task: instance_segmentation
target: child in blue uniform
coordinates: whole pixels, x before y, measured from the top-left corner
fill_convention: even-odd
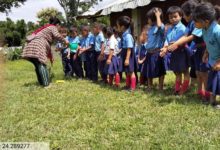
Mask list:
[[[64,73],[66,78],[70,78],[72,74],[73,70],[72,72],[72,67],[70,57],[70,49],[63,43],[58,42],[56,45],[56,51],[60,51],[62,61],[63,69]],[[66,38],[67,41],[68,39],[68,32],[67,28],[63,27],[60,30],[61,35]]]
[[[174,73],[176,77],[175,90],[175,94],[182,94],[186,92],[188,90],[190,77],[189,73],[190,57],[188,51],[185,46],[180,47],[175,51],[172,52],[170,58],[170,68]],[[167,12],[169,19],[170,22],[172,26],[168,29],[165,43],[164,48],[161,49],[161,56],[165,56],[168,51],[168,46],[172,44],[178,40],[183,36],[184,36],[186,31],[186,27],[182,24],[181,20],[183,15],[181,8],[177,6],[173,6],[169,8]],[[184,81],[182,84],[182,74],[184,77]]]
[[[119,33],[117,27],[114,27],[113,29],[114,35],[118,42],[118,46],[119,48],[117,54],[118,64],[118,68],[118,72],[120,76],[120,80],[122,80],[122,68],[120,68],[120,66],[122,67],[122,65],[119,65],[120,64],[122,64],[121,55],[120,56],[122,48],[121,47],[122,43],[121,45],[121,39],[119,35]]]
[[[162,11],[160,8],[156,8],[156,7],[148,11],[147,16],[146,14],[147,18],[148,24],[150,27],[148,31],[148,41],[145,45],[146,51],[147,51],[146,56],[146,61],[144,64],[143,71],[148,79],[148,88],[151,89],[153,85],[153,79],[155,78],[159,78],[159,90],[163,90],[164,78],[164,77],[166,73],[164,61],[164,58],[159,55],[160,54],[160,50],[163,46],[164,42],[164,36],[165,28],[163,23],[162,22],[162,18],[163,16]]]
[[[78,34],[77,28],[73,27],[71,27],[70,30],[70,37],[69,35],[68,40],[70,44],[74,44],[78,45],[78,48],[74,49],[71,49],[70,47],[70,58],[73,71],[73,75],[75,72],[75,74],[78,78],[82,78],[83,76],[82,64],[81,63],[80,57],[77,56],[77,54],[80,44],[80,40]]]
[[[93,78],[91,69],[92,59],[93,61],[92,55],[93,57],[92,53],[94,52],[94,36],[93,34],[89,32],[89,27],[87,26],[83,26],[82,29],[82,38],[80,43],[81,47],[79,50],[79,51],[78,55],[80,55],[83,63],[84,63],[84,68],[86,76],[87,79],[92,80]]]
[[[133,29],[132,23],[131,19],[127,16],[121,16],[117,21],[117,26],[120,32],[122,32],[122,45],[121,58],[122,62],[121,67],[124,73],[125,71],[126,75],[126,87],[130,89],[132,91],[136,89],[136,83],[135,68],[137,64],[136,64],[134,48],[134,40],[132,35]]]
[[[208,83],[207,90],[211,92],[211,96],[210,103],[214,106],[219,109],[220,107],[216,102],[216,95],[220,95],[220,25],[217,24],[216,19],[216,12],[212,4],[208,3],[202,3],[197,6],[193,14],[193,20],[194,18],[196,28],[202,29],[203,37],[204,40],[208,51],[206,51],[203,57],[203,61],[208,63],[210,66],[210,70],[208,74]]]
[[[120,83],[120,77],[118,71],[118,62],[117,55],[119,51],[118,42],[114,35],[113,30],[113,28],[109,27],[103,29],[103,32],[106,38],[104,54],[105,55],[104,58],[105,64],[103,72],[104,75],[109,77],[108,83],[110,84],[108,85],[113,85],[113,80],[115,77],[115,86],[118,87],[119,87]]]
[[[220,6],[219,5],[215,5],[216,17],[216,21],[217,19],[218,24],[220,24]]]
[[[139,38],[140,44],[139,48],[138,61],[140,73],[140,80],[139,78],[140,82],[140,85],[145,85],[146,80],[147,82],[146,77],[146,73],[143,71],[146,70],[142,68],[144,68],[144,63],[146,59],[145,54],[146,56],[146,52],[145,45],[147,41],[147,33],[146,31],[142,31],[142,32]]]
[[[98,69],[99,71],[103,82],[107,83],[107,76],[104,74],[103,69],[105,65],[105,62],[103,58],[104,58],[104,48],[105,50],[104,44],[105,40],[104,36],[102,32],[102,29],[101,24],[97,23],[95,23],[93,27],[93,32],[95,36],[95,50],[93,54],[94,55],[93,59],[94,58],[92,62],[91,66],[93,77],[93,81],[97,81],[98,79]]]
[[[196,74],[198,82],[198,89],[197,94],[201,96],[201,97],[205,99],[209,99],[210,95],[211,94],[207,91],[206,90],[208,75],[208,67],[206,63],[203,63],[202,58],[206,48],[204,41],[202,37],[202,30],[200,29],[195,28],[195,24],[193,20],[192,19],[192,14],[195,8],[198,4],[199,3],[195,0],[194,1],[190,0],[181,5],[184,13],[184,18],[188,23],[188,25],[186,31],[185,36],[184,36],[173,44],[168,47],[169,50],[173,51],[177,49],[178,47],[188,43],[191,49],[191,53],[194,53],[193,59],[194,63],[193,62],[196,72]]]

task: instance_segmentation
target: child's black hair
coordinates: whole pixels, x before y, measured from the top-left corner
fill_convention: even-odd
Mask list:
[[[106,27],[104,28],[103,29],[103,33],[107,35],[108,39],[109,38],[114,34],[113,28],[111,27]],[[104,31],[104,29],[105,29],[105,30]]]
[[[60,25],[61,23],[61,22],[58,18],[54,17],[50,17],[49,22],[50,24],[55,25]]]
[[[219,20],[220,18],[220,6],[219,5],[215,5],[214,7],[216,12],[216,20]]]
[[[203,22],[207,20],[211,22],[215,20],[216,18],[216,12],[213,5],[211,3],[205,2],[207,3],[202,3],[198,5],[195,9],[193,13],[193,20]]]
[[[102,30],[103,27],[102,24],[101,24],[97,22],[96,21],[93,25],[93,27],[95,27],[101,30]]]
[[[161,13],[160,19],[163,20],[163,14],[162,9],[157,7],[154,7],[148,11],[146,15],[146,18],[149,19],[154,23],[156,22],[156,18],[155,11],[157,8]]]
[[[183,3],[181,7],[183,11],[186,16],[191,16],[194,10],[199,3],[197,0],[190,0],[186,1],[185,3]]]
[[[87,25],[83,25],[82,27],[81,25],[81,30],[85,30],[89,32],[90,31],[90,27]]]
[[[74,32],[78,33],[78,29],[75,27],[74,26],[70,27],[70,31],[69,29],[70,33]]]
[[[119,26],[123,26],[127,29],[131,28],[130,29],[132,36],[133,34],[133,30],[134,26],[132,21],[130,17],[126,16],[121,16],[117,21],[117,22]]]
[[[181,8],[177,6],[173,6],[169,7],[167,11],[167,15],[171,15],[172,14],[177,13],[182,17],[183,16],[183,12]]]

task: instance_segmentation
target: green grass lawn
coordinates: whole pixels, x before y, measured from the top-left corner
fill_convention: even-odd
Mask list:
[[[171,95],[174,77],[171,73],[167,74],[165,91],[162,93],[155,90],[151,92],[147,92],[142,89],[139,89],[133,93],[126,92],[120,89],[114,89],[108,86],[95,84],[85,80],[78,80],[74,79],[63,83],[55,83],[55,81],[63,78],[61,63],[57,60],[53,69],[55,76],[53,83],[52,88],[46,89],[37,86],[33,65],[25,61],[16,61],[14,62],[6,62],[5,69],[4,99],[1,99],[0,118],[0,141],[4,141],[19,142],[23,141],[38,142],[50,142],[51,149],[61,149],[65,150],[80,149],[163,149],[216,149],[220,149],[220,111],[216,110],[209,106],[202,105],[197,97],[193,94],[197,90],[193,90],[185,96],[179,97]]]

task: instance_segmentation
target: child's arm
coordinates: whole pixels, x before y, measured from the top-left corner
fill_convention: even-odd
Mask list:
[[[218,71],[220,71],[220,59],[218,59],[214,65],[213,68],[213,70]]]
[[[206,49],[203,55],[202,59],[203,63],[208,63],[208,59],[209,55],[208,50]]]
[[[157,23],[157,27],[161,27],[162,26],[162,22],[160,16],[161,18],[161,13],[156,7],[156,10],[154,12],[156,17]]]
[[[101,45],[101,52],[98,58],[99,61],[102,61],[104,58],[104,48],[105,50],[104,42],[102,42]]]
[[[168,51],[168,46],[164,46],[160,51],[161,51],[160,54],[161,57],[164,57]]]
[[[175,51],[178,47],[183,45],[194,40],[195,36],[193,35],[189,35],[191,36],[184,36],[182,37],[174,43],[169,46],[168,45],[168,50],[171,51]]]
[[[70,59],[70,49],[68,47],[67,52],[67,58]]]
[[[115,50],[111,49],[110,52],[109,56],[107,60],[107,64],[111,64],[111,62],[114,51]]]
[[[143,59],[138,58],[138,64],[143,64],[146,59],[146,55]]]
[[[128,66],[129,65],[129,61],[131,53],[131,49],[129,48],[128,47],[127,52],[125,62],[125,64],[123,65]]]

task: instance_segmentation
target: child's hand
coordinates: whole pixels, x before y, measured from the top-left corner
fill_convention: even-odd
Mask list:
[[[77,55],[76,53],[73,57],[74,61],[75,60],[77,59]]]
[[[83,53],[85,49],[84,48],[80,48],[82,49],[79,49],[79,55]]]
[[[220,60],[219,60],[214,64],[213,69],[213,70],[218,71],[220,71]]]
[[[68,54],[67,57],[67,59],[70,59],[70,54]]]
[[[168,49],[167,47],[168,51],[171,51],[172,52],[176,50],[177,48],[178,50],[178,44],[177,46],[174,42],[174,44],[170,44],[172,45],[168,46]]]
[[[155,16],[160,17],[162,13],[157,9],[159,8],[157,8],[154,10]]]
[[[143,64],[143,58],[142,61],[139,57],[138,59],[138,64]]]
[[[167,48],[165,47],[160,50],[161,52],[160,51],[160,56],[163,57],[165,56],[167,52]]]
[[[111,59],[108,59],[106,63],[109,65],[111,64]]]
[[[125,66],[129,66],[129,59],[126,59],[124,63]]]
[[[100,54],[98,58],[98,61],[103,61],[104,59],[104,54]]]
[[[209,53],[205,52],[202,58],[203,63],[208,63],[208,54]]]

